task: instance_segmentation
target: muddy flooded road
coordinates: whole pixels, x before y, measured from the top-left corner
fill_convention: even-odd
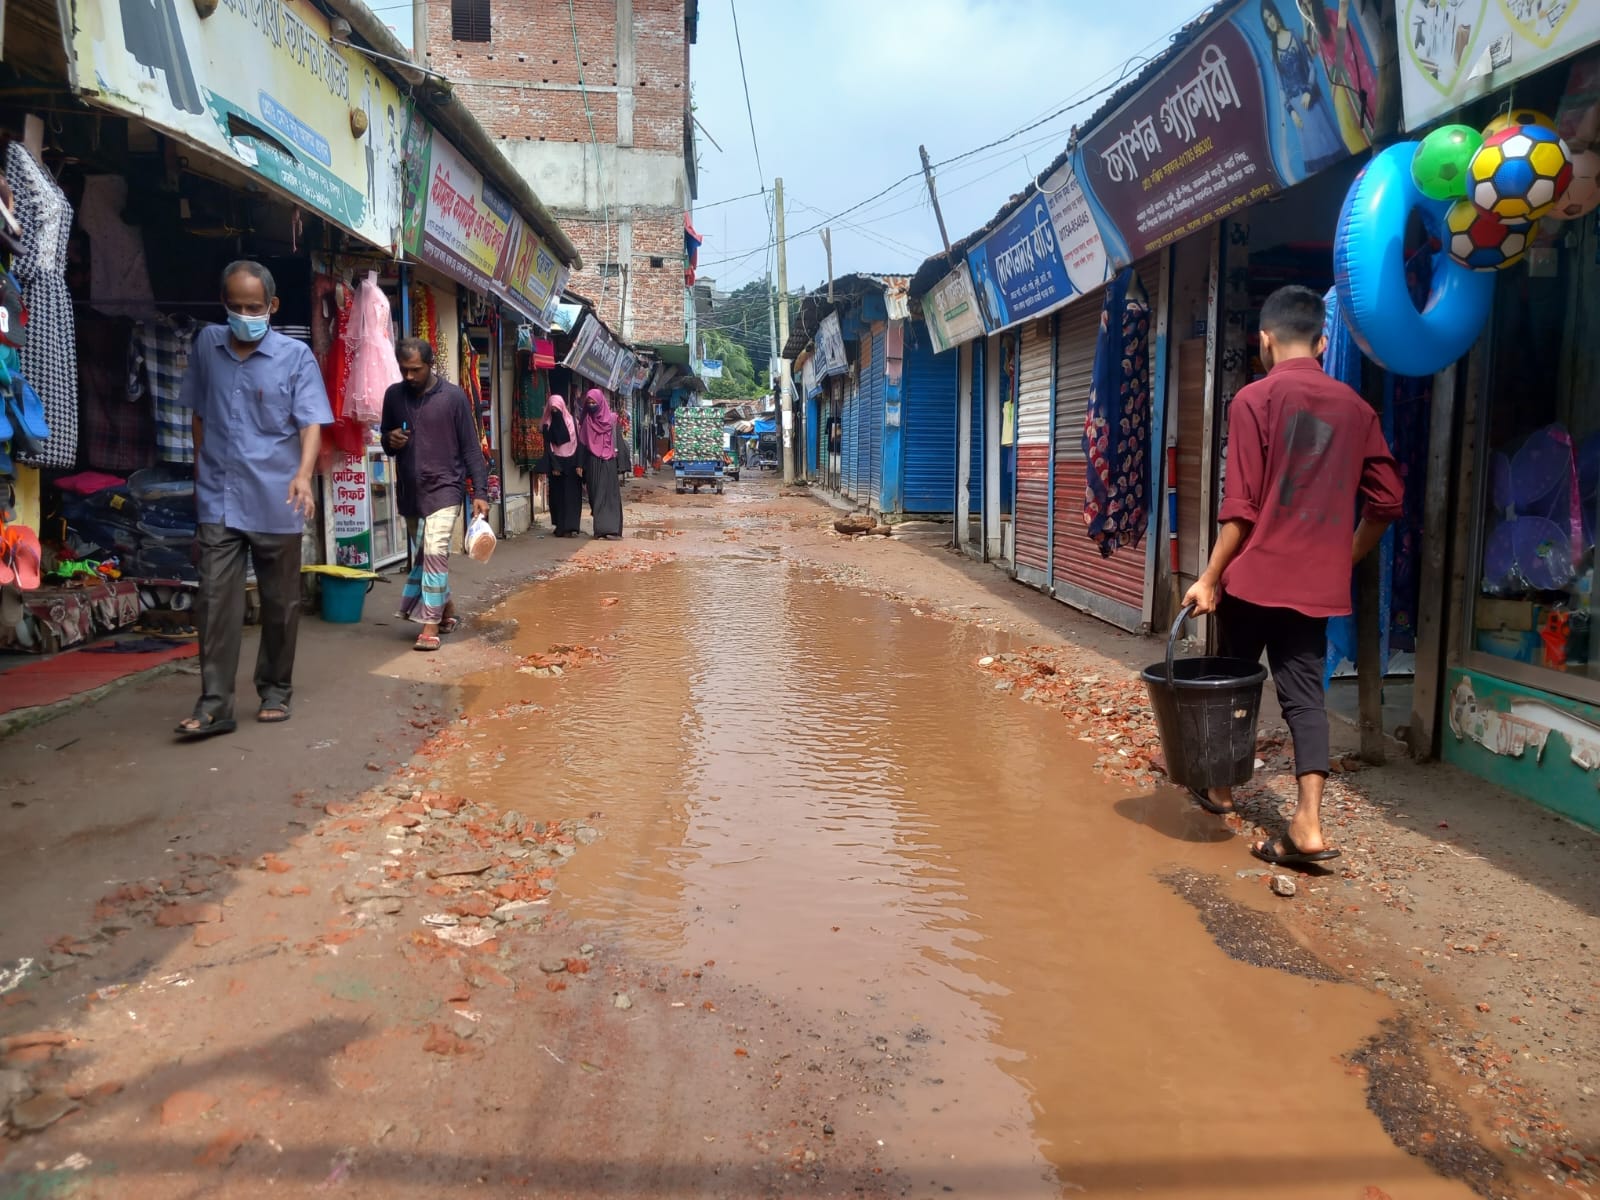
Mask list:
[[[1255,909],[1271,896],[1234,880],[1248,861],[1237,841],[1171,791],[1120,791],[1092,770],[1093,755],[1053,714],[997,691],[976,660],[1007,648],[1003,635],[914,613],[906,606],[824,581],[768,549],[712,544],[644,571],[566,574],[507,602],[494,618],[516,623],[504,648],[517,658],[464,680],[467,717],[479,723],[462,750],[437,765],[446,786],[541,820],[584,819],[602,834],[563,870],[560,899],[589,937],[669,975],[714,964],[718,976],[765,999],[765,1020],[841,1046],[872,1078],[838,1097],[828,1132],[882,1146],[881,1161],[910,1195],[1271,1197],[1426,1200],[1474,1194],[1398,1148],[1368,1104],[1369,1071],[1350,1058],[1382,1033],[1393,1012],[1387,999],[1351,985]]]

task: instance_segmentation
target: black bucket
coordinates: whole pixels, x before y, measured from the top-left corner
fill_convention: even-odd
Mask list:
[[[1171,629],[1165,661],[1145,668],[1141,675],[1149,693],[1170,778],[1178,785],[1200,789],[1239,786],[1253,775],[1259,709],[1267,671],[1259,663],[1237,658],[1206,656],[1173,660],[1176,641],[1193,608],[1185,606]]]

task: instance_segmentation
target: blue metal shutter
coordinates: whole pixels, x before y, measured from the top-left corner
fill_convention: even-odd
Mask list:
[[[979,338],[974,341],[971,359],[971,398],[969,482],[969,504],[971,515],[982,512],[983,499],[985,416],[984,380],[986,339]]]
[[[957,376],[960,354],[959,348],[936,355],[921,323],[909,323],[903,376],[902,435],[904,470],[903,507],[907,513],[951,514],[954,510],[956,448],[957,444]]]
[[[872,335],[872,352],[873,358],[868,399],[869,504],[874,507],[881,505],[886,394],[885,358],[886,342],[884,333],[879,332]]]
[[[842,421],[841,470],[841,491],[847,496],[854,497],[856,476],[855,448],[857,439],[856,420],[856,410],[857,400],[855,387],[849,387],[845,394]]]

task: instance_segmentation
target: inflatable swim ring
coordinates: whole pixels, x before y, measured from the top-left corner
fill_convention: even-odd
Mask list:
[[[1441,250],[1434,258],[1431,291],[1421,312],[1410,299],[1405,276],[1405,240],[1412,213],[1419,213],[1432,230],[1441,228],[1449,203],[1430,199],[1415,186],[1410,167],[1417,143],[1405,141],[1378,152],[1352,183],[1341,212],[1333,248],[1336,287],[1343,317],[1364,354],[1387,370],[1403,376],[1429,376],[1455,362],[1472,347],[1489,317],[1494,293],[1495,275],[1464,269]]]

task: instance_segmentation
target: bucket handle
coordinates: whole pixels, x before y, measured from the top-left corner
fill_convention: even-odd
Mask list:
[[[1173,668],[1175,648],[1177,640],[1184,624],[1194,613],[1193,603],[1184,605],[1171,629],[1167,645],[1165,660],[1166,680],[1169,688],[1175,688],[1174,672]]]

